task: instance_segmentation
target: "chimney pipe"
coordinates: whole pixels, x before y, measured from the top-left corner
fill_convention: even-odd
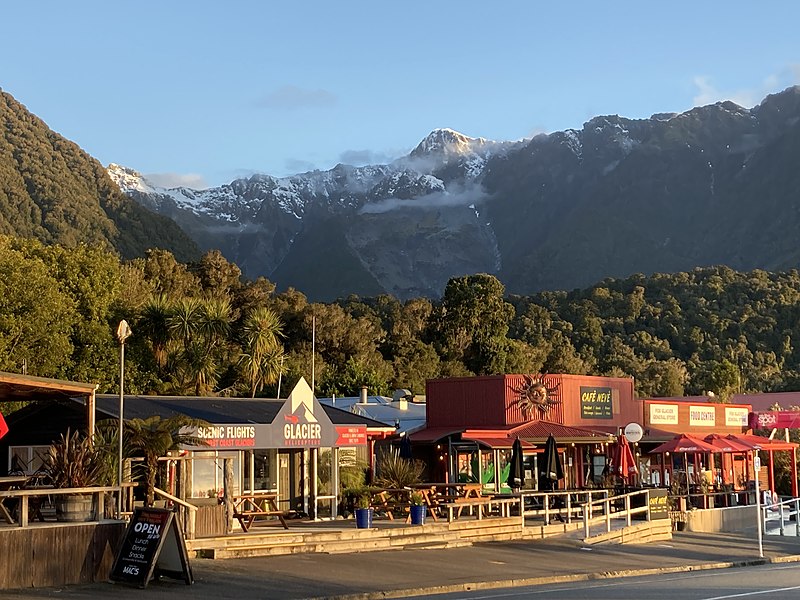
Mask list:
[[[361,388],[360,401],[361,404],[367,404],[367,386],[362,386]]]

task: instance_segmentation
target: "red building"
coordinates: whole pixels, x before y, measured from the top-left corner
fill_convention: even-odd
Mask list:
[[[514,439],[518,438],[525,443],[529,475],[526,479],[530,488],[535,484],[536,456],[551,433],[556,438],[565,468],[564,487],[579,487],[602,476],[609,443],[613,443],[619,430],[630,422],[642,424],[642,407],[633,397],[633,379],[559,374],[541,376],[509,375],[428,380],[426,388],[427,427],[410,435],[415,446],[430,446],[437,467],[430,475],[433,479],[459,480],[472,479],[500,489],[505,481],[504,471]]]

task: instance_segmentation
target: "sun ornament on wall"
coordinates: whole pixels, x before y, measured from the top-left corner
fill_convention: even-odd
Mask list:
[[[553,395],[558,389],[558,385],[549,389],[544,382],[545,374],[533,376],[529,375],[524,375],[524,382],[517,387],[511,388],[517,395],[517,404],[525,417],[529,419],[533,416],[534,409],[538,409],[539,415],[545,415],[553,405],[559,404],[561,400]]]

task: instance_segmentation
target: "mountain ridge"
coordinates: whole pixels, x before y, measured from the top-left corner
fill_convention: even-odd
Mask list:
[[[282,288],[292,286],[322,301],[378,289],[406,299],[415,295],[438,297],[450,277],[479,272],[495,273],[514,294],[582,287],[608,277],[624,277],[635,273],[674,272],[721,263],[737,269],[799,266],[798,255],[788,242],[798,221],[792,194],[798,183],[791,158],[800,137],[800,88],[794,87],[769,96],[751,110],[726,101],[677,113],[655,113],[648,119],[630,119],[616,115],[598,115],[581,126],[513,142],[471,138],[451,129],[435,129],[408,154],[386,165],[342,166],[280,178],[260,174],[201,192],[182,188],[144,192],[120,185],[133,198],[176,220],[202,248],[218,248],[249,276],[266,275]],[[293,244],[323,230],[327,219],[342,232],[332,238],[347,246],[349,287],[330,282],[339,267],[318,244],[312,244],[321,256],[302,258],[303,246]],[[763,216],[760,204],[770,205],[770,217]],[[328,283],[323,287],[315,283],[323,276]]]

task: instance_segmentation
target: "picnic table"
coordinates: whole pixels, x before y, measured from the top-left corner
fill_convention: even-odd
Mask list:
[[[433,510],[433,495],[430,489],[420,489],[409,486],[402,488],[390,488],[378,489],[372,492],[371,507],[375,510],[384,513],[390,520],[394,520],[394,512],[406,513],[406,522],[410,522],[411,516],[411,496],[415,493],[419,493],[422,497],[423,501],[423,505],[427,507],[434,521],[438,518]]]
[[[26,475],[20,475],[18,476],[6,476],[0,477],[0,516],[9,524],[15,525],[16,521],[12,515],[15,507],[7,507],[4,502],[10,498],[8,496],[4,497],[1,492],[17,489],[21,489],[27,482],[29,477]]]
[[[243,531],[248,532],[255,520],[261,517],[276,517],[285,529],[289,529],[285,519],[286,515],[286,511],[280,510],[277,505],[278,494],[274,492],[264,492],[254,491],[238,495],[234,495],[232,499],[233,509],[233,518],[237,519],[242,527]]]

